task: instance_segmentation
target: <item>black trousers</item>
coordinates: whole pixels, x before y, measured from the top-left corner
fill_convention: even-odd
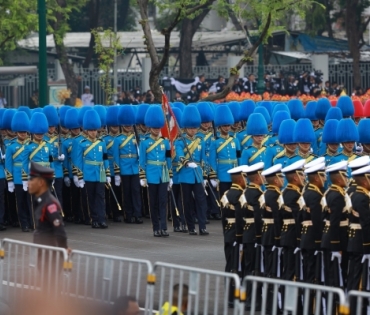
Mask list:
[[[66,218],[71,218],[73,217],[72,204],[72,189],[71,187],[74,186],[73,180],[71,180],[70,188],[69,186],[68,188],[65,184],[63,179],[62,190],[63,210]]]
[[[331,260],[332,255],[330,250],[324,250],[324,267],[325,285],[329,286],[340,287],[340,281],[338,264],[337,259]],[[348,265],[348,256],[347,252],[343,251],[342,250],[342,256],[341,263],[342,275],[343,285],[345,288],[346,284]]]
[[[225,192],[230,189],[230,188],[232,184],[231,182],[220,182],[219,185],[219,195],[220,199],[221,199]]]
[[[111,196],[109,188],[106,185],[104,189],[105,201],[105,211],[106,215],[108,218],[112,218],[113,216],[111,205]],[[114,200],[113,201],[114,203]]]
[[[170,190],[168,198],[169,198],[170,213],[171,211],[172,221],[173,227],[179,227],[186,224],[185,221],[183,207],[181,195],[181,189],[180,184],[173,184],[172,188],[173,196]],[[175,200],[178,212],[177,214],[176,212],[176,208],[174,204],[173,198],[174,197]]]
[[[218,206],[214,197],[215,195],[217,199],[218,197],[218,193],[216,189],[217,188],[207,186],[206,189],[208,194],[207,199],[207,215],[211,215],[218,214],[220,213],[220,209]],[[211,189],[213,191],[213,195],[211,191]]]
[[[189,230],[195,230],[194,218],[193,220],[194,205],[195,203],[197,217],[198,219],[199,229],[206,229],[206,213],[207,209],[206,196],[202,184],[200,183],[193,184],[181,183],[181,189],[182,201],[185,217],[186,222]],[[192,200],[195,199],[195,202]]]
[[[27,191],[23,191],[23,185],[21,184],[15,184],[15,191],[17,210],[20,223],[20,224],[22,228],[29,227],[34,227],[34,222],[30,204],[30,196]]]
[[[150,215],[152,222],[153,227],[153,231],[162,230],[167,230],[167,218],[166,214],[167,206],[167,193],[168,183],[162,183],[156,184],[148,183],[148,193],[149,205]]]
[[[71,193],[71,203],[72,211],[74,218],[75,222],[82,221],[84,220],[83,210],[82,209],[81,190],[79,187],[75,186],[75,185],[72,181],[71,183],[70,189]]]
[[[360,289],[361,278],[363,274],[363,264],[361,263],[362,257],[362,253],[349,253],[349,263],[347,283],[347,291],[356,290],[366,290],[366,286]],[[350,297],[350,314],[356,314],[357,308],[357,301],[356,297]],[[363,302],[361,314],[366,314],[367,303],[367,299],[363,299]],[[364,267],[367,269],[367,263],[369,262],[365,261],[366,266]]]
[[[308,250],[302,249],[303,263],[303,276],[304,282],[310,283],[314,283],[315,280],[316,264],[317,257],[313,254],[315,254],[315,250]]]
[[[0,179],[0,224],[4,224],[5,218],[5,177],[4,179]]]
[[[104,191],[105,187],[105,183],[97,182],[91,182],[87,181],[85,182],[86,192],[87,190],[88,203],[90,211],[91,218],[93,222],[96,222],[101,223],[105,222],[105,195]]]
[[[145,216],[150,215],[149,206],[149,196],[148,187],[140,187],[141,193],[142,215],[143,216]]]
[[[87,190],[87,186],[86,185],[82,188],[80,188],[81,202],[82,210],[85,223],[90,222],[91,218],[91,211],[89,199]],[[103,206],[103,210],[104,212],[104,208]],[[103,188],[104,190],[104,187]],[[104,198],[103,199],[104,201]]]
[[[130,219],[133,217],[141,217],[142,201],[141,197],[140,184],[140,179],[138,173],[133,175],[121,175],[121,181],[123,192],[123,210],[125,214],[125,219]],[[120,187],[115,186],[118,188]]]
[[[8,222],[14,225],[20,224],[18,217],[17,209],[16,204],[15,192],[10,193],[7,188],[7,182],[5,182],[5,217]]]

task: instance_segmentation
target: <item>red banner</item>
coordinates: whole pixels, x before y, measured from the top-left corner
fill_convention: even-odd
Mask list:
[[[162,97],[162,108],[165,118],[165,126],[161,129],[161,133],[163,137],[169,139],[171,146],[171,154],[173,157],[174,153],[174,142],[176,139],[178,132],[177,124],[176,122],[176,118],[168,101],[167,97],[163,92]]]

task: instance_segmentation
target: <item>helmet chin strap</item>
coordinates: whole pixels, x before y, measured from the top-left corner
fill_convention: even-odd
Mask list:
[[[339,173],[342,179],[345,184],[345,187],[349,186],[348,185],[348,180],[347,176],[343,175],[347,173],[345,172],[340,171]]]
[[[321,176],[320,173],[322,172],[319,172],[318,175],[320,181],[323,188],[325,186],[325,182],[323,178],[325,178],[325,180],[326,180],[325,176]]]

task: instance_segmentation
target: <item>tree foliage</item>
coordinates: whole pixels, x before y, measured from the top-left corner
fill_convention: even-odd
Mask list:
[[[112,87],[110,71],[111,71],[114,61],[115,50],[119,55],[122,51],[122,47],[119,36],[110,29],[104,30],[102,28],[98,28],[91,31],[95,38],[95,45],[94,49],[96,54],[98,55],[99,63],[99,67],[103,74],[99,79],[100,80],[100,84],[105,93],[106,97],[105,103],[106,105],[111,104],[112,100],[112,96],[116,93],[116,89]]]
[[[37,0],[2,0],[0,3],[0,52],[10,51],[16,49],[17,41],[24,38],[29,35],[30,32],[37,30],[38,26],[37,4]],[[0,64],[2,61],[0,57]]]

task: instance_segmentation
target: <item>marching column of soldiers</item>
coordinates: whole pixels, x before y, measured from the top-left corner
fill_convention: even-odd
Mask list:
[[[297,98],[284,103],[262,101],[256,104],[251,100],[221,104],[202,102],[194,104],[171,103],[171,110],[178,125],[176,139],[165,139],[160,132],[164,126],[173,124],[160,105],[89,106],[78,108],[63,106],[58,109],[51,105],[31,111],[27,106],[16,109],[0,109],[1,146],[0,199],[0,230],[5,230],[7,225],[19,226],[24,233],[34,229],[33,201],[28,192],[29,161],[54,169],[53,193],[63,207],[64,221],[87,225],[95,229],[108,229],[107,219],[132,224],[143,224],[143,217],[151,218],[153,237],[170,237],[167,221],[171,218],[173,232],[204,236],[209,234],[206,227],[210,220],[221,220],[225,239],[226,271],[243,275],[257,274],[289,280],[303,281],[353,289],[370,286],[362,270],[370,261],[369,221],[370,161],[370,118],[370,108],[356,106],[348,96],[341,96],[334,108],[325,97],[304,106]],[[280,300],[284,303],[285,295],[282,291]]]

